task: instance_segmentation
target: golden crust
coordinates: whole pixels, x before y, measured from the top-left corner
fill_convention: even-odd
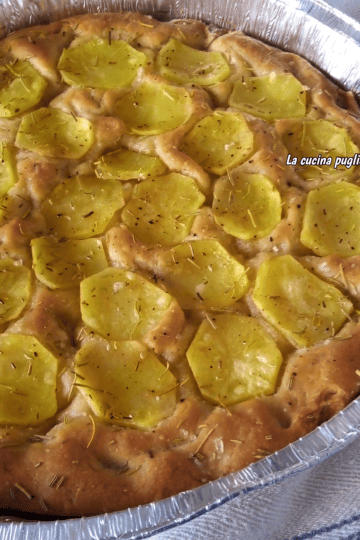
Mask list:
[[[49,84],[39,106],[48,105],[94,122],[95,143],[83,159],[77,160],[41,157],[33,152],[16,149],[18,181],[9,191],[8,209],[0,218],[0,255],[32,268],[30,239],[50,234],[40,208],[55,186],[72,176],[92,173],[94,163],[102,154],[122,147],[160,157],[168,170],[193,177],[207,200],[195,215],[189,236],[184,240],[216,239],[239,261],[248,267],[251,282],[262,261],[283,254],[292,254],[313,272],[342,290],[356,303],[360,297],[359,256],[342,259],[336,256],[315,257],[299,240],[307,191],[321,184],[321,180],[305,181],[293,167],[286,165],[287,152],[280,137],[291,121],[279,120],[272,125],[250,115],[244,115],[254,136],[254,153],[233,171],[266,175],[281,194],[283,204],[281,221],[269,235],[251,240],[234,239],[215,222],[211,208],[211,190],[215,177],[182,151],[182,139],[197,122],[215,110],[228,109],[227,102],[235,80],[252,75],[291,72],[306,88],[309,117],[329,119],[346,128],[355,144],[360,147],[360,125],[356,118],[358,112],[353,95],[341,90],[307,62],[296,55],[279,51],[238,32],[212,33],[199,21],[177,21],[161,23],[150,17],[134,13],[109,13],[74,17],[48,25],[23,30],[7,37],[0,46],[5,61],[28,59]],[[360,391],[360,326],[356,312],[334,338],[306,349],[297,350],[262,318],[251,297],[251,290],[242,301],[229,308],[233,313],[256,316],[274,337],[285,359],[275,393],[229,407],[213,405],[203,399],[186,359],[185,353],[206,313],[201,309],[183,312],[175,298],[160,323],[143,337],[142,341],[156,352],[163,363],[177,377],[179,398],[174,414],[152,429],[129,429],[107,424],[98,419],[77,387],[74,365],[76,350],[97,337],[82,323],[78,288],[52,291],[33,277],[31,299],[20,317],[0,328],[8,333],[33,335],[56,355],[59,361],[57,404],[58,414],[39,426],[26,428],[3,426],[0,430],[0,502],[3,508],[63,516],[93,515],[147,503],[196,487],[261,459],[311,431],[350,402]],[[67,87],[61,80],[57,66],[63,48],[89,40],[95,36],[111,41],[121,39],[148,53],[149,67],[144,68],[143,79],[166,80],[151,73],[156,52],[173,37],[196,49],[221,52],[231,65],[231,76],[208,90],[187,84],[192,100],[192,116],[185,124],[168,133],[141,137],[129,133],[123,121],[115,115],[115,103],[122,91]],[[143,243],[115,216],[101,237],[109,265],[135,271],[163,289],[163,270],[159,258],[166,248]],[[0,141],[14,146],[20,118],[0,119]],[[135,182],[124,182],[124,199],[129,200]],[[352,179],[356,182],[359,167],[355,167]]]
[[[326,257],[316,257],[308,255],[302,259],[305,265],[315,273],[333,283],[338,287],[348,292],[353,297],[359,300],[360,298],[360,259],[358,255],[344,259],[334,255]]]

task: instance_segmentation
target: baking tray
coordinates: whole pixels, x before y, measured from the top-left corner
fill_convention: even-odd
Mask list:
[[[360,96],[360,5],[356,0],[339,2],[335,0],[286,0],[177,0],[173,2],[166,0],[0,0],[0,38],[10,32],[30,25],[46,23],[78,13],[129,10],[150,14],[161,20],[168,20],[176,18],[194,18],[227,30],[239,30],[275,46],[302,55],[343,87]],[[280,451],[237,472],[198,488],[155,503],[110,514],[94,517],[48,521],[27,521],[18,519],[14,516],[4,517],[0,523],[0,538],[5,540],[72,540],[110,540],[120,539],[125,540],[145,538],[193,519],[239,496],[281,481],[309,468],[344,448],[360,435],[360,397],[345,409],[311,433]]]

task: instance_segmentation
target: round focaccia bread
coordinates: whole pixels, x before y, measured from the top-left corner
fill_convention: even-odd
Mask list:
[[[166,23],[135,13],[85,15],[17,32],[0,41],[0,502],[2,508],[59,516],[94,515],[152,502],[198,486],[257,461],[305,435],[347,405],[360,391],[360,243],[359,112],[353,95],[338,88],[304,59],[271,47],[238,32],[212,32],[200,21],[179,20]]]

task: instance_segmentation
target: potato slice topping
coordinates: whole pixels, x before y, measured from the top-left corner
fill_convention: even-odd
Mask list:
[[[210,52],[198,50],[185,45],[176,39],[171,39],[160,51],[157,57],[156,65],[163,76],[178,84],[192,83],[202,86],[210,86],[222,81],[230,75],[230,67],[222,54],[218,52]]]
[[[131,198],[122,212],[122,219],[132,233],[143,242],[159,244],[166,246],[171,246],[181,242],[189,233],[197,211],[206,199],[192,178],[175,173],[164,176],[146,180],[136,185]]]
[[[97,38],[63,50],[58,66],[64,81],[68,84],[83,87],[104,88],[109,89],[127,87],[131,85],[141,67],[145,65],[147,61],[146,55],[132,47],[124,41],[114,40],[105,40]]]
[[[0,197],[4,196],[9,190],[17,181],[17,174],[16,163],[13,154],[10,147],[6,145],[0,144]]]
[[[20,315],[26,304],[30,296],[31,288],[31,271],[26,267],[16,263],[11,259],[5,258],[0,260],[0,324],[16,318]]]
[[[41,209],[51,234],[55,234],[60,238],[74,238],[79,239],[88,238],[102,233],[105,229],[116,211],[123,207],[124,203],[121,183],[115,180],[103,180],[93,176],[76,176],[58,184],[43,203]]]
[[[283,142],[291,155],[298,158],[298,166],[297,171],[305,180],[316,180],[317,178],[328,177],[334,179],[338,177],[346,177],[353,175],[353,167],[348,168],[344,165],[339,165],[335,170],[334,165],[337,157],[347,157],[352,156],[359,151],[358,147],[352,141],[347,131],[344,127],[339,127],[332,122],[322,119],[314,120],[297,121],[291,122],[282,135]],[[306,164],[306,158],[320,157],[325,158],[331,158],[331,163],[329,166],[325,162],[319,166]],[[304,163],[300,162],[304,157]]]
[[[169,294],[139,275],[128,270],[117,268],[108,268],[82,281],[80,286],[81,298],[81,309],[82,317],[86,325],[102,336],[111,340],[135,340],[140,339],[157,326],[166,314],[174,300]]]
[[[93,238],[81,240],[68,240],[60,242],[51,237],[34,238],[31,242],[34,269],[37,279],[52,289],[62,288],[60,289],[69,288],[79,285],[80,281],[89,276],[99,272],[108,267],[107,260],[101,240],[97,238]]]
[[[307,197],[303,223],[300,239],[303,244],[319,256],[337,255],[342,258],[360,254],[360,187],[346,182],[339,182],[310,191]]]
[[[160,158],[125,149],[121,149],[102,156],[99,161],[95,163],[97,175],[102,178],[111,179],[116,179],[124,181],[135,179],[139,179],[143,180],[149,177],[161,175],[166,172],[166,167]]]
[[[16,138],[16,145],[20,147],[37,153],[46,157],[55,157],[62,158],[77,159],[85,155],[94,143],[94,132],[92,123],[87,119],[66,113],[59,109],[48,107],[42,107],[33,112],[27,114],[23,116]]]
[[[235,82],[233,91],[229,99],[229,105],[249,114],[262,118],[268,121],[272,121],[283,118],[296,118],[305,116],[306,110],[306,94],[304,89],[300,82],[290,73],[276,73],[274,72],[269,75],[260,77],[251,77],[244,80]]]
[[[238,171],[233,171],[226,176],[217,180],[214,186],[213,214],[216,222],[228,233],[238,238],[246,240],[263,237],[270,233],[281,220],[281,195],[267,176],[259,174],[250,174]]]
[[[159,360],[154,353],[137,341],[108,341],[96,339],[90,342],[80,349],[76,355],[75,368],[78,379],[78,387],[87,400],[96,415],[112,423],[128,427],[153,428],[162,420],[172,415],[175,409],[177,401],[177,382],[174,376]]]
[[[252,154],[254,137],[244,118],[240,113],[236,113],[223,111],[217,111],[210,115],[205,117],[185,136],[183,143],[182,150],[203,167],[206,171],[219,175],[223,175],[229,170],[242,163]]]
[[[53,416],[57,410],[56,389],[57,367],[57,359],[34,337],[29,335],[9,334],[1,334],[0,342],[0,424],[31,425],[39,423]]]
[[[209,317],[202,322],[196,335],[187,352],[187,358],[201,393],[203,397],[213,403],[228,406],[262,395],[268,395],[274,392],[277,377],[282,361],[281,353],[272,337],[266,331],[259,322],[252,318],[235,314],[223,314]]]
[[[131,133],[143,135],[156,135],[168,132],[175,129],[188,121],[192,112],[192,100],[189,93],[186,89],[165,84],[149,82],[143,82],[139,87],[127,93],[118,100],[116,106],[116,113],[125,123]]]
[[[253,299],[263,316],[282,333],[297,347],[308,347],[331,337],[337,332],[353,309],[353,305],[339,290],[320,279],[306,269],[290,255],[285,255],[265,261],[259,268],[253,293]]]
[[[16,61],[0,67],[0,117],[10,118],[31,108],[39,103],[47,87],[47,82],[33,66],[27,61],[16,60]]]
[[[228,253],[224,247],[216,240],[198,240],[191,242],[185,242],[167,251],[160,257],[159,264],[166,288],[179,300],[181,307],[186,309],[197,308],[224,308],[230,306],[245,294],[248,286],[248,280],[244,266]]]

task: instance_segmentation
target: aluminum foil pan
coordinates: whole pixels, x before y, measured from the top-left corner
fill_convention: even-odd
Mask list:
[[[13,31],[30,25],[46,23],[71,15],[88,12],[131,10],[153,15],[162,21],[177,18],[195,18],[224,29],[242,31],[275,46],[297,53],[305,57],[342,86],[360,96],[360,4],[355,0],[330,0],[326,3],[322,0],[205,0],[99,0],[0,0],[0,38]],[[29,539],[34,540],[90,540],[140,539],[179,525],[216,508],[236,497],[281,481],[309,468],[339,451],[356,439],[360,433],[360,397],[345,409],[311,433],[280,451],[237,472],[198,488],[158,502],[124,511],[88,518],[47,521],[30,521],[20,520],[12,516],[2,518],[0,525],[0,538],[11,540]]]

